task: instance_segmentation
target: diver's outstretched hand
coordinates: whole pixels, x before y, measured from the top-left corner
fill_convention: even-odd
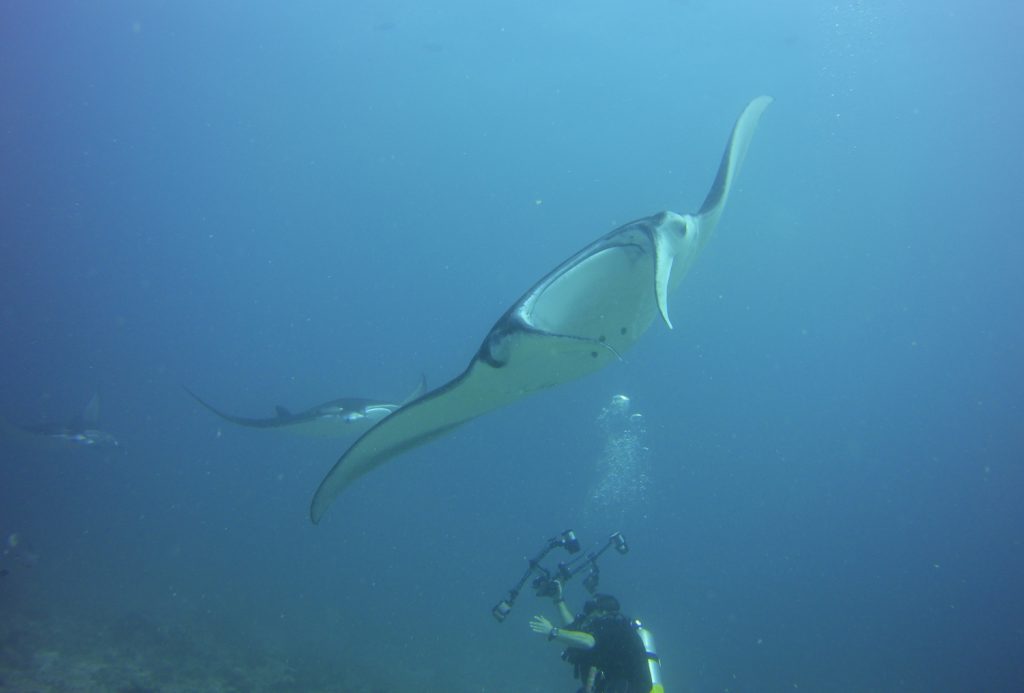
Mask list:
[[[551,622],[545,617],[537,614],[530,622],[530,626],[533,631],[537,633],[547,635],[551,633],[553,626]]]

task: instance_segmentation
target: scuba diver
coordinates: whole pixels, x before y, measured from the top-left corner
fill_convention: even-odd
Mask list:
[[[556,627],[544,616],[534,616],[530,623],[531,630],[564,644],[563,659],[574,665],[575,675],[583,684],[577,693],[665,693],[661,679],[660,662],[653,636],[640,622],[621,613],[619,601],[611,595],[596,593],[599,580],[598,558],[612,547],[620,554],[628,554],[629,548],[621,532],[612,533],[605,545],[595,551],[580,553],[580,543],[571,529],[550,539],[538,554],[528,560],[528,567],[520,579],[508,592],[508,596],[493,607],[492,614],[498,622],[503,622],[511,612],[515,602],[528,580],[533,576],[532,587],[538,597],[550,597],[558,610],[563,627]],[[592,596],[585,604],[582,612],[574,616],[563,599],[563,586],[582,571],[589,571],[582,584]],[[574,557],[551,570],[541,563],[550,552],[561,547]]]
[[[562,658],[574,665],[574,676],[582,682],[581,693],[647,693],[664,691],[659,680],[656,685],[652,678],[647,645],[639,622],[623,614],[617,599],[610,594],[596,594],[586,602],[582,613],[574,616],[565,603],[559,583],[553,600],[565,627],[556,627],[545,616],[537,615],[530,621],[532,631],[547,636],[548,640],[557,641],[567,646]]]

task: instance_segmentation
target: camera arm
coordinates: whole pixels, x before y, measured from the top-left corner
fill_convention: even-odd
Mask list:
[[[535,580],[534,588],[539,583],[546,585],[551,582],[552,572],[541,565],[541,561],[554,549],[564,547],[571,554],[577,554],[580,549],[579,541],[572,530],[567,530],[557,537],[551,538],[540,552],[528,561],[528,567],[517,583],[509,591],[508,596],[492,608],[492,614],[500,623],[507,617],[527,580],[535,573],[540,573]],[[563,585],[585,569],[590,568],[590,573],[583,584],[591,594],[596,588],[598,580],[598,572],[597,559],[613,546],[621,555],[627,553],[629,548],[621,532],[614,532],[600,549],[558,564],[557,580]]]
[[[629,550],[628,545],[620,532],[614,532],[601,548],[596,551],[589,552],[584,556],[577,557],[564,564],[559,563],[559,577],[564,583],[589,567],[593,576],[593,587],[588,586],[588,591],[592,592],[596,588],[598,569],[596,560],[610,548],[614,547],[619,554],[626,554]],[[575,565],[578,561],[582,561]]]
[[[492,613],[498,621],[503,621],[510,611],[526,582],[534,572],[539,572],[544,579],[550,579],[552,573],[541,565],[541,561],[553,550],[564,546],[571,553],[579,552],[579,543],[573,531],[567,530],[561,534],[548,540],[543,549],[535,556],[528,560],[528,567],[516,584],[510,589],[508,598],[501,601],[492,609]]]

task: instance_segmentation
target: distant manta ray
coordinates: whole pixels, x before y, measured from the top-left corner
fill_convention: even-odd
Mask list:
[[[626,224],[601,237],[561,264],[526,292],[493,326],[466,370],[454,380],[411,402],[367,431],[340,458],[321,483],[312,500],[310,514],[316,524],[333,501],[350,483],[393,457],[446,434],[467,421],[543,389],[579,378],[614,362],[639,339],[659,314],[670,329],[666,297],[676,288],[715,229],[760,117],[773,100],[763,95],[750,102],[736,121],[712,186],[700,210],[695,215],[664,212]]]
[[[241,426],[269,429],[279,429],[302,435],[333,438],[354,435],[366,430],[374,424],[399,409],[404,404],[364,398],[339,398],[315,406],[294,414],[281,405],[275,406],[276,416],[269,418],[249,418],[232,415],[215,408],[186,387],[186,391],[200,404],[221,418]],[[422,377],[417,387],[403,402],[411,401],[421,396],[426,390],[426,380]]]
[[[86,406],[81,415],[65,423],[53,423],[25,426],[17,426],[0,417],[0,427],[7,436],[33,447],[57,451],[90,448],[119,447],[119,441],[111,434],[99,429],[99,396],[95,393]]]

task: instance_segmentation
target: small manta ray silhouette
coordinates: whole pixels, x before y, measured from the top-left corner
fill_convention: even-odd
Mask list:
[[[26,426],[16,426],[0,416],[0,429],[6,436],[32,446],[55,450],[72,450],[82,448],[120,447],[120,443],[115,436],[99,428],[99,394],[94,394],[79,417],[63,423],[50,423]]]

